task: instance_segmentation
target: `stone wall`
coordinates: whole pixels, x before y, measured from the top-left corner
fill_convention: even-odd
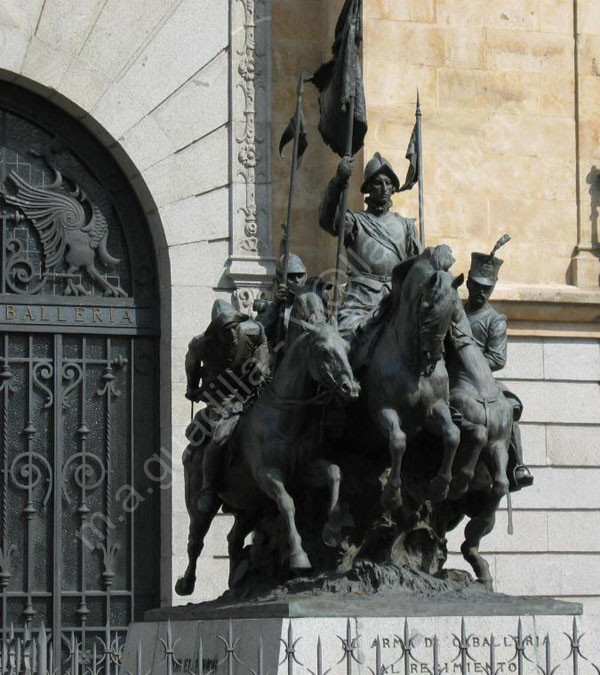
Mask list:
[[[503,251],[502,288],[496,292],[510,318],[528,322],[528,329],[548,330],[548,321],[570,323],[568,303],[599,304],[598,200],[598,173],[600,145],[597,89],[600,55],[597,3],[593,0],[464,1],[460,0],[365,0],[363,57],[369,125],[364,152],[359,155],[352,195],[354,209],[362,205],[357,189],[364,164],[375,150],[381,150],[393,163],[402,179],[408,165],[404,156],[414,121],[416,91],[420,89],[423,112],[426,236],[427,244],[450,243],[457,258],[456,271],[467,271],[471,250],[489,250],[501,233],[509,232],[514,239]],[[286,214],[290,151],[285,161],[276,156],[277,141],[294,108],[294,93],[300,69],[310,72],[329,56],[335,22],[344,0],[295,2],[283,0],[273,8],[273,230],[276,243]],[[308,84],[303,106],[309,127],[310,145],[298,177],[293,248],[304,257],[312,274],[331,268],[335,259],[335,241],[318,230],[318,205],[327,181],[335,170],[336,156],[323,144],[317,130],[318,108],[314,89]],[[417,189],[397,195],[394,208],[409,216],[418,217]],[[590,315],[573,318],[587,326],[569,331],[598,335],[595,307]],[[579,289],[593,292],[595,297],[570,292]]]
[[[450,0],[404,1],[366,0],[364,59],[370,129],[366,144],[366,156],[379,149],[402,171],[406,165],[404,155],[413,123],[417,86],[420,91],[423,114],[427,244],[450,243],[462,269],[468,265],[470,250],[489,250],[501,233],[510,232],[514,241],[501,252],[506,263],[502,271],[503,280],[527,283],[569,283],[572,252],[577,243],[576,147],[574,71],[573,4],[572,0],[526,0],[497,2]],[[396,198],[398,208],[414,216],[417,212],[416,195],[403,193]]]

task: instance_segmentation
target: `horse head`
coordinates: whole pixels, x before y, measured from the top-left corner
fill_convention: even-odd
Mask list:
[[[308,367],[312,378],[320,385],[326,389],[340,396],[345,402],[358,398],[360,391],[360,386],[353,373],[348,358],[350,345],[340,336],[335,323],[322,323],[318,324],[302,321],[301,326],[306,335],[308,343]]]
[[[419,302],[417,324],[419,330],[420,358],[421,369],[426,375],[431,375],[437,363],[444,355],[444,342],[456,310],[456,289],[464,282],[464,274],[455,278],[448,272],[441,271],[433,273],[425,284]]]
[[[447,271],[454,261],[449,247],[444,245],[426,249],[421,255],[404,262],[395,270],[394,281],[397,286],[393,291],[399,298],[402,321],[408,331],[416,331],[413,341],[413,360],[424,375],[431,375],[437,363],[444,355],[444,341],[456,311],[457,289],[464,281],[464,274],[455,278]]]

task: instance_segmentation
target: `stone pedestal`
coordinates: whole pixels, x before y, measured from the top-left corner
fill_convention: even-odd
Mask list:
[[[392,603],[384,598],[319,598],[235,605],[201,605],[155,610],[147,614],[149,621],[131,626],[124,655],[124,672],[134,675],[150,672],[154,674],[176,672],[253,675],[306,673],[316,675],[401,673],[408,675],[423,673],[489,673],[493,663],[496,673],[524,672],[549,673],[559,662],[563,664],[562,672],[573,673],[573,661],[585,657],[592,663],[600,664],[600,644],[591,636],[586,640],[581,605],[536,598],[515,598],[491,595],[488,599],[437,600],[410,598]]]

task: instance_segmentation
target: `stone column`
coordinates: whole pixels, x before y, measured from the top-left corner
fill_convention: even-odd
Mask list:
[[[231,244],[228,272],[235,285],[234,300],[242,311],[250,313],[254,299],[269,295],[277,261],[273,257],[270,221],[270,189],[271,179],[270,156],[270,131],[271,115],[270,86],[271,76],[270,53],[270,0],[231,0],[231,58],[230,71],[231,105],[230,149],[231,161]]]
[[[574,4],[575,12],[575,91],[576,95],[575,108],[577,132],[578,227],[578,243],[573,260],[573,282],[576,286],[584,288],[598,288],[600,280],[600,248],[598,227],[600,196],[600,15],[597,0],[576,0]]]

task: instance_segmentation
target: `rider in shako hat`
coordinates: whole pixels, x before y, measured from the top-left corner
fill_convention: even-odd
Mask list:
[[[507,317],[497,312],[489,303],[489,299],[495,287],[503,261],[494,255],[496,251],[510,240],[510,235],[503,235],[489,254],[474,252],[471,256],[471,265],[467,282],[469,296],[465,306],[466,313],[469,319],[475,341],[483,352],[492,372],[505,368],[507,353]],[[523,408],[521,400],[503,384],[497,383],[513,407],[513,420],[509,458],[508,476],[511,492],[533,484],[533,477],[528,468],[524,465],[520,430],[518,424]]]

